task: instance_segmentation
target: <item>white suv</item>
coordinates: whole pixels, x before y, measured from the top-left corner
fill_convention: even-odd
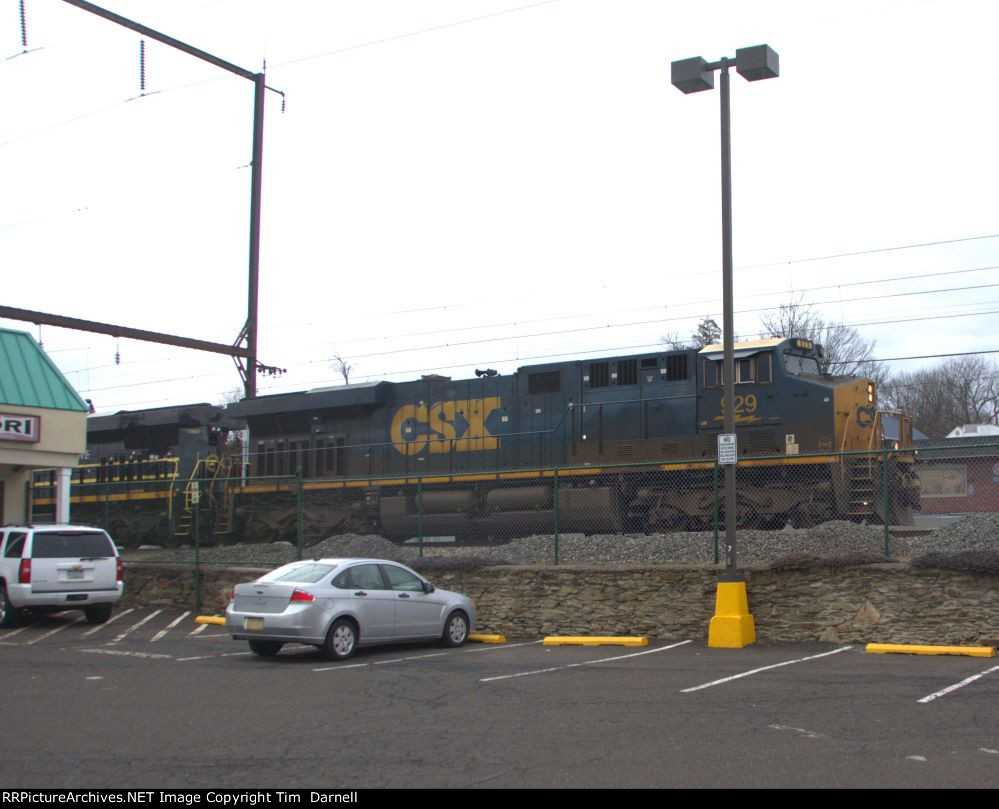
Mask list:
[[[122,563],[114,543],[106,532],[96,527],[60,524],[7,526],[0,527],[0,627],[14,626],[26,611],[51,611],[82,608],[89,623],[97,624],[106,622],[123,591]]]

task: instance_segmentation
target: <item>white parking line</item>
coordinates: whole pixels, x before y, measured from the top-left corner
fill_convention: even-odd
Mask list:
[[[120,650],[101,648],[85,648],[78,651],[86,653],[121,656],[127,656],[152,659],[168,659],[173,656],[168,654]]]
[[[479,648],[465,649],[461,653],[471,653],[497,651],[529,645],[534,645],[542,643],[543,639],[540,640],[510,644],[487,644]]]
[[[445,652],[440,652],[431,654],[419,655],[393,659],[380,661],[374,661],[372,665],[382,665],[421,659],[443,656],[449,653]]]
[[[447,655],[449,652],[434,653],[422,655],[418,655],[379,661],[373,661],[369,663],[362,663],[342,665],[337,665],[328,667],[314,668],[313,671],[326,671],[382,665],[436,657]]]
[[[0,641],[6,641],[7,639],[23,632],[29,627],[27,626],[22,626],[22,627],[7,633],[0,637]]]
[[[339,665],[330,667],[318,668],[313,669],[313,671],[321,671],[342,670],[363,667],[367,667],[372,664],[366,663],[355,664]]]
[[[593,660],[563,665],[523,672],[480,679],[480,682],[489,682],[521,677],[590,665],[626,659],[666,651],[691,643],[690,639],[670,645],[649,650]]]
[[[156,642],[166,635],[170,630],[174,628],[186,617],[191,614],[190,610],[185,612],[168,625],[167,627],[156,634],[151,640],[151,642]]]
[[[928,703],[959,689],[993,672],[999,670],[999,664],[976,674],[972,675],[961,681],[920,699],[916,701],[919,703]]]
[[[120,612],[112,615],[112,616],[108,621],[103,624],[98,625],[82,634],[80,638],[85,638],[90,636],[110,625],[127,615],[134,612],[134,607]]]
[[[162,610],[156,610],[129,628],[105,645],[110,645],[117,644],[133,631],[139,628],[162,612]]]
[[[209,625],[207,624],[201,624],[189,633],[189,637],[196,636],[205,631]]]
[[[729,682],[746,677],[765,671],[820,658],[825,657],[852,649],[852,646],[845,646],[831,651],[796,659],[758,668],[682,690],[681,693],[689,693]]]
[[[61,624],[53,629],[25,643],[25,646],[34,644],[57,633],[68,627],[76,624],[83,620],[82,614],[72,621],[68,623]]]

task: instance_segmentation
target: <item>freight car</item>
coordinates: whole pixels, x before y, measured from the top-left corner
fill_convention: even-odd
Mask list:
[[[523,367],[506,377],[484,370],[473,379],[455,380],[435,375],[404,383],[380,381],[258,397],[232,404],[224,411],[204,405],[104,417],[129,432],[136,451],[151,451],[141,433],[159,429],[162,440],[142,463],[175,463],[171,480],[144,484],[159,493],[159,509],[150,488],[118,495],[136,511],[132,523],[148,538],[171,532],[173,542],[190,534],[192,489],[201,496],[200,513],[210,512],[211,536],[222,541],[293,539],[300,519],[308,542],[341,531],[376,532],[398,541],[420,533],[482,539],[551,531],[557,511],[560,530],[585,533],[707,528],[712,517],[715,446],[723,425],[722,347],[695,349]],[[886,446],[873,381],[820,373],[820,347],[807,340],[777,338],[736,344],[734,413],[740,458],[738,493],[739,523],[745,526],[782,527],[789,522],[802,526],[833,518],[882,520],[884,508],[877,488],[886,475],[891,483],[888,520],[905,524],[920,501],[910,455],[892,455],[887,471],[878,452]],[[233,468],[217,451],[219,441],[239,423],[248,427],[242,463]],[[900,435],[893,448],[911,447],[911,420],[896,414]],[[104,432],[95,418],[90,433],[95,449]],[[136,525],[136,517],[157,511],[154,524]],[[78,485],[71,496],[75,520],[82,491]],[[182,415],[195,426],[164,423]]]

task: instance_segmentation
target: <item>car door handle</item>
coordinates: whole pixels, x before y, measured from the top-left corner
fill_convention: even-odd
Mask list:
[[[397,596],[400,598],[410,598],[409,594],[407,593],[401,593]]]
[[[367,594],[366,592],[362,591],[357,591],[353,594],[356,596],[366,596]]]

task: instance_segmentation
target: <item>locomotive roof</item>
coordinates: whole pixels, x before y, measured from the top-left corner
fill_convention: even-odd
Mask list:
[[[131,424],[140,424],[144,426],[176,425],[195,427],[211,422],[219,422],[222,418],[223,409],[219,406],[203,402],[188,405],[172,406],[135,411],[119,411],[113,414],[100,416],[92,416],[87,419],[87,432],[96,432],[121,429]]]
[[[774,347],[786,341],[791,338],[780,337],[775,338],[768,338],[754,341],[738,342],[733,343],[735,351],[757,351]],[[699,353],[715,353],[723,351],[723,344],[710,344],[701,349]]]
[[[384,404],[388,389],[393,383],[385,381],[378,381],[312,389],[305,391],[259,396],[253,399],[244,399],[227,407],[227,414],[237,418],[244,418],[275,413],[283,413],[340,407],[375,406]]]

